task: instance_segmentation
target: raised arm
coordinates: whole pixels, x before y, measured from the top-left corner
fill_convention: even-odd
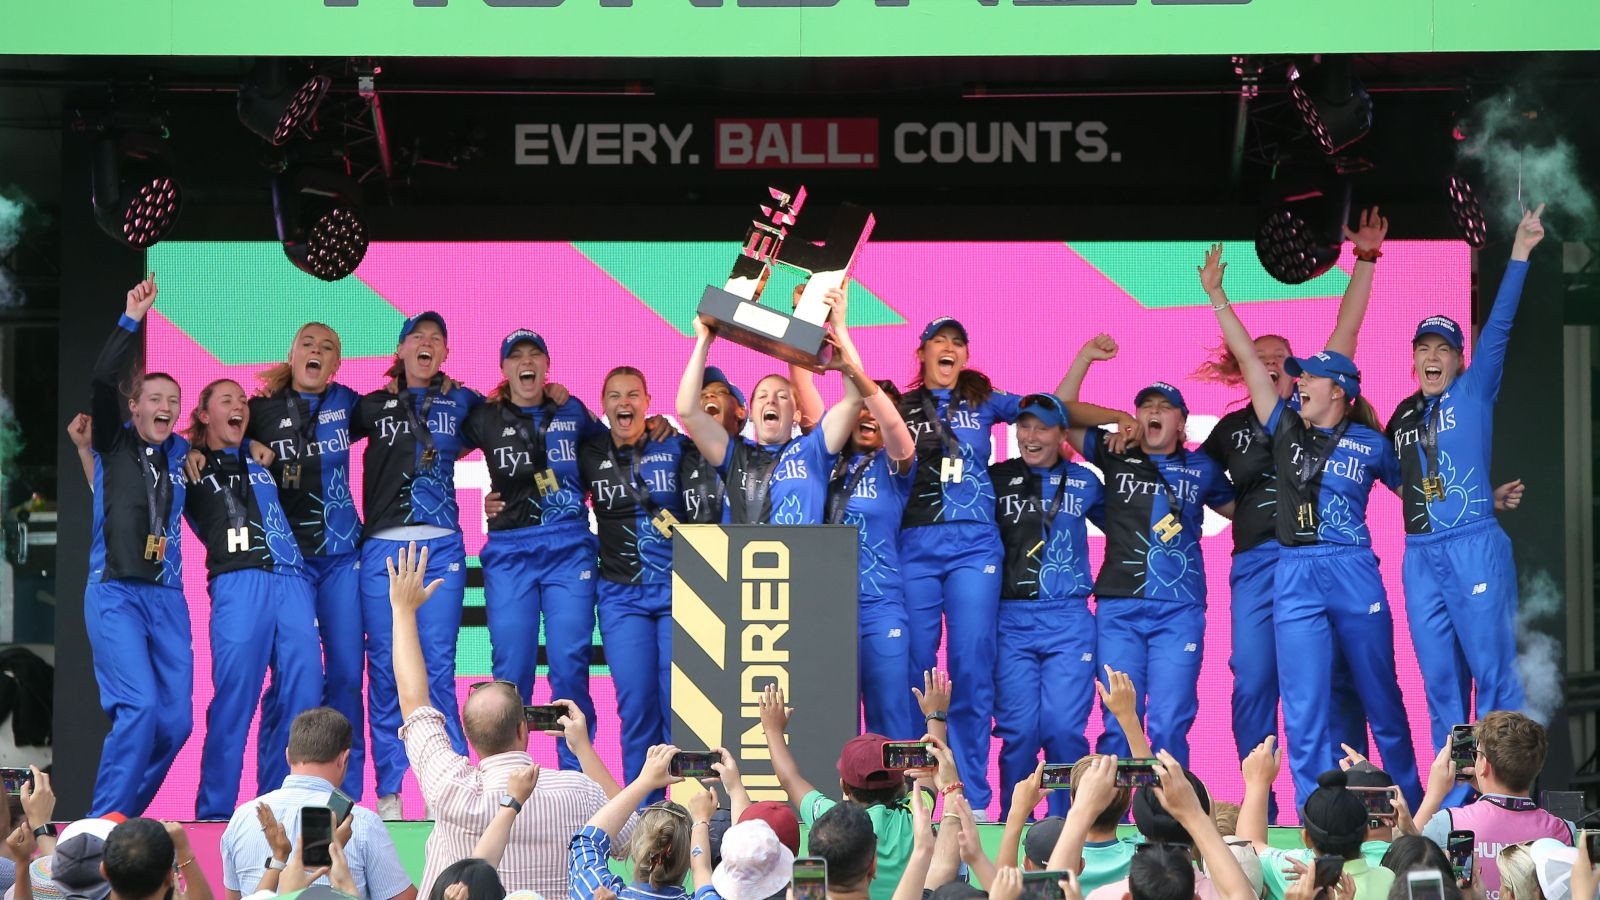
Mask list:
[[[608,798],[614,798],[622,789],[611,772],[600,758],[589,738],[585,716],[574,701],[558,698],[552,703],[564,706],[567,711],[557,722],[563,727],[559,731],[547,730],[546,735],[565,738],[568,748],[577,758],[583,773],[598,784]]]
[[[1240,765],[1245,784],[1245,793],[1235,829],[1236,836],[1250,840],[1258,852],[1268,849],[1268,807],[1271,788],[1281,769],[1281,756],[1275,745],[1276,737],[1271,735],[1249,753]]]
[[[1198,268],[1202,284],[1216,314],[1229,350],[1236,359],[1250,393],[1253,408],[1259,421],[1265,423],[1269,421],[1278,403],[1278,397],[1268,370],[1259,360],[1252,339],[1232,308],[1222,286],[1223,275],[1227,264],[1221,261],[1222,244],[1214,244],[1205,256],[1205,264]]]
[[[900,881],[896,886],[891,900],[920,900],[924,896],[928,873],[934,852],[935,840],[931,827],[931,811],[926,805],[922,783],[918,782],[912,790],[912,821],[913,845]]]
[[[683,780],[681,777],[669,775],[670,760],[679,752],[676,747],[668,745],[657,745],[649,748],[646,760],[638,776],[604,806],[592,816],[587,825],[603,830],[614,842],[628,820],[651,792]]]
[[[130,368],[136,352],[140,324],[155,301],[158,292],[153,273],[127,292],[124,313],[108,338],[92,370],[91,393],[92,436],[94,449],[103,453],[111,449],[124,420],[125,410],[122,383],[130,374]]]
[[[766,739],[772,766],[781,786],[794,806],[800,807],[804,798],[816,788],[802,776],[786,741],[786,729],[792,710],[785,706],[785,693],[774,685],[768,685],[760,701],[760,721]]]
[[[424,583],[429,551],[425,545],[419,552],[414,541],[398,553],[398,562],[391,557],[387,562],[390,586],[389,590],[393,620],[392,629],[392,658],[397,692],[403,718],[408,718],[415,710],[429,705],[427,674],[417,626],[417,611],[443,582],[440,578],[428,584]]]
[[[791,363],[789,367],[789,379],[791,383],[796,410],[796,423],[803,433],[809,433],[822,419],[826,409],[824,401],[816,387],[814,373],[808,369]],[[805,286],[802,282],[795,287],[793,294],[793,305],[797,306]]]
[[[730,814],[732,821],[738,822],[751,804],[751,799],[742,781],[742,777],[732,754],[724,748],[714,749],[721,757],[721,761],[712,764],[711,768],[717,773],[716,781],[721,784],[728,795],[730,803]]]
[[[1045,762],[1041,759],[1032,774],[1014,786],[1012,802],[1009,810],[997,856],[998,864],[1003,867],[1014,867],[1018,865],[1020,845],[1024,829],[1034,810],[1048,792],[1042,788],[1042,773]]]
[[[1381,216],[1377,207],[1361,212],[1359,231],[1344,225],[1345,237],[1353,242],[1357,259],[1338,310],[1335,327],[1324,348],[1353,358],[1361,325],[1368,306],[1375,269],[1375,262],[1389,226],[1387,219]]]
[[[835,353],[827,368],[839,371],[845,380],[845,396],[825,413],[820,425],[827,450],[830,454],[837,454],[845,447],[857,423],[864,395],[868,393],[878,394],[882,392],[877,385],[865,376],[853,354],[845,350],[834,337]]]
[[[924,716],[928,733],[943,743],[948,743],[948,712],[950,708],[952,696],[952,685],[948,671],[936,669],[924,670],[924,688],[919,690],[914,685],[911,689]]]
[[[725,459],[728,445],[728,434],[721,424],[701,407],[700,398],[707,357],[714,335],[709,326],[697,317],[692,321],[697,339],[680,382],[676,404],[679,421],[704,458],[713,466],[720,466]]]
[[[1106,709],[1111,712],[1123,731],[1132,757],[1139,758],[1150,758],[1154,755],[1137,713],[1137,693],[1130,676],[1126,673],[1113,670],[1107,663],[1104,667],[1107,678],[1105,686],[1096,680],[1096,689]]]
[[[1047,865],[1046,869],[1079,872],[1083,847],[1094,821],[1116,795],[1115,777],[1117,768],[1115,756],[1100,755],[1095,757],[1086,768],[1082,782],[1073,787],[1073,801]]]
[[[1221,900],[1255,900],[1255,895],[1242,869],[1218,831],[1214,822],[1201,806],[1194,790],[1177,761],[1163,749],[1159,755],[1162,765],[1157,768],[1160,785],[1154,789],[1163,806],[1189,834],[1201,856],[1207,874],[1216,887]]]
[[[74,446],[86,479],[92,490],[94,482],[94,459],[92,449],[92,431],[93,425],[91,416],[79,412],[69,424],[67,430],[71,442]]]
[[[1519,305],[1527,273],[1531,251],[1546,235],[1541,220],[1544,204],[1533,211],[1525,212],[1514,237],[1510,263],[1503,276],[1492,307],[1475,343],[1472,364],[1464,377],[1484,380],[1487,396],[1497,396],[1513,320]]]
[[[514,770],[508,777],[506,791],[516,802],[516,806],[506,805],[499,807],[489,825],[480,836],[471,855],[498,867],[505,851],[515,821],[536,787],[541,768],[536,763],[527,767]]]

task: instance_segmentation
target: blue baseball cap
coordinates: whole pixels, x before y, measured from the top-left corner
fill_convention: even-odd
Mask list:
[[[1166,382],[1155,382],[1139,391],[1133,405],[1137,407],[1152,394],[1159,394],[1180,411],[1186,418],[1189,414],[1189,410],[1179,389]]]
[[[1458,351],[1462,351],[1464,344],[1463,333],[1459,324],[1446,316],[1436,315],[1424,319],[1418,326],[1413,343],[1421,339],[1424,335],[1433,334],[1443,337],[1451,347]]]
[[[1039,393],[1026,396],[1023,400],[1018,412],[1018,418],[1022,415],[1032,415],[1039,419],[1042,424],[1048,427],[1068,427],[1069,417],[1063,403],[1052,394]]]
[[[719,383],[725,386],[741,408],[747,408],[748,406],[745,396],[739,388],[730,381],[719,367],[713,366],[707,366],[704,371],[702,386],[702,390],[713,384]]]
[[[524,342],[533,344],[540,352],[549,355],[545,340],[536,332],[529,329],[519,328],[506,336],[502,342],[501,353],[502,362],[509,357],[516,345]]]
[[[927,342],[941,329],[947,327],[955,329],[959,334],[962,341],[968,341],[968,334],[962,323],[952,317],[944,316],[935,319],[928,323],[921,333],[920,342]]]
[[[1342,388],[1350,399],[1358,398],[1361,391],[1359,370],[1350,358],[1337,352],[1325,350],[1304,358],[1291,357],[1284,362],[1284,369],[1291,376],[1297,377],[1303,374],[1331,379]]]
[[[403,342],[422,322],[431,321],[436,325],[447,340],[448,334],[445,322],[441,315],[434,311],[424,311],[405,320],[402,326],[397,343]]]

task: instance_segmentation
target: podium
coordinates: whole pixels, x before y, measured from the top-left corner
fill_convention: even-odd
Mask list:
[[[778,683],[795,711],[790,737],[795,759],[806,779],[819,786],[836,784],[838,752],[859,730],[857,600],[858,531],[854,526],[680,525],[674,531],[672,598],[672,741],[679,749],[726,748],[735,759],[753,801],[786,799],[773,771],[759,716],[759,700],[767,684]]]

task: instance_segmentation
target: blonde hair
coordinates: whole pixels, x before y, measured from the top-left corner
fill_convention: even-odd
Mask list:
[[[681,884],[690,865],[690,841],[691,825],[687,811],[682,805],[669,801],[663,801],[646,808],[640,813],[632,835],[632,857],[636,882],[655,888]]]
[[[191,445],[199,449],[206,449],[208,442],[208,425],[200,418],[216,389],[221,385],[227,383],[238,384],[232,378],[220,378],[209,383],[203,388],[198,396],[196,406],[191,410],[190,424],[185,434]]]
[[[1236,387],[1243,384],[1244,380],[1238,359],[1226,345],[1222,344],[1211,350],[1213,356],[1194,370],[1192,376],[1198,379],[1213,381],[1232,387]],[[1268,339],[1280,341],[1288,354],[1292,355],[1292,348],[1287,338],[1274,334],[1264,334],[1253,339],[1252,344]]]
[[[274,365],[258,373],[256,377],[262,384],[258,396],[270,396],[290,385],[292,381],[292,369],[289,363],[285,361]],[[332,337],[336,353],[342,361],[342,341],[337,331],[323,323],[314,321],[303,324],[296,332],[291,341],[290,353],[308,328],[317,327],[325,329]]]
[[[1502,889],[1511,891],[1511,900],[1543,900],[1543,894],[1538,882],[1536,864],[1527,843],[1506,845],[1497,856],[1498,867],[1501,880]]]

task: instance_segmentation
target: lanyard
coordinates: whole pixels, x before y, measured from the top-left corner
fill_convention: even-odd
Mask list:
[[[1350,423],[1350,419],[1346,417],[1332,432],[1323,452],[1313,453],[1311,447],[1311,438],[1321,433],[1309,428],[1306,442],[1296,474],[1296,485],[1302,492],[1321,469],[1327,460],[1337,448]]]
[[[318,395],[313,399],[307,399],[308,415],[302,420],[299,408],[300,394],[286,387],[281,393],[286,406],[286,417],[290,420],[293,433],[300,440],[295,449],[294,459],[304,459],[308,454],[308,449],[315,441],[315,426],[323,395]]]
[[[402,404],[411,432],[423,447],[421,462],[423,466],[433,465],[437,455],[434,446],[433,435],[428,426],[428,418],[432,403],[438,395],[437,388],[443,377],[437,375],[427,389],[424,395],[420,413],[415,409],[413,399],[408,395]]]
[[[946,457],[960,457],[960,442],[954,433],[950,418],[951,411],[955,403],[955,397],[950,398],[946,403],[943,415],[939,415],[937,411],[934,396],[931,391],[925,390],[921,400],[921,406],[925,420],[931,423],[941,441]]]
[[[770,452],[758,446],[740,442],[735,448],[739,453],[739,478],[745,501],[745,516],[754,522],[767,517],[762,512],[766,505],[770,489],[770,483],[783,449],[788,446],[788,441],[776,452]],[[751,469],[752,458],[759,455],[765,464],[759,475],[755,476]],[[730,466],[729,475],[735,475],[734,468]]]
[[[844,520],[845,513],[854,491],[872,464],[883,451],[881,447],[869,453],[859,456],[857,460],[846,468],[842,456],[830,480],[825,522],[829,524],[841,524]]]
[[[654,517],[660,507],[655,501],[642,473],[644,451],[649,439],[645,438],[636,444],[623,447],[615,447],[613,453],[619,464],[623,464],[622,451],[628,451],[626,463],[628,467],[627,485],[636,504],[650,517]]]
[[[248,517],[248,499],[251,488],[251,482],[245,447],[241,446],[238,450],[240,469],[237,486],[226,482],[221,485],[230,529],[237,529],[245,525]],[[228,454],[218,451],[211,451],[212,465],[220,479],[228,477],[227,468]]]
[[[1149,463],[1162,486],[1169,505],[1169,511],[1172,516],[1182,518],[1183,504],[1177,491],[1166,477],[1159,464],[1153,459],[1146,455],[1143,459]],[[1178,453],[1182,453],[1184,449],[1180,447]]]
[[[166,524],[171,512],[172,500],[172,487],[166,466],[158,467],[146,458],[159,457],[164,464],[168,462],[166,455],[160,448],[152,447],[141,440],[130,442],[130,448],[140,469],[146,496],[149,528],[147,533],[151,539],[162,539],[166,532]],[[141,456],[141,447],[144,452]]]
[[[1427,469],[1426,477],[1431,480],[1438,475],[1438,443],[1437,420],[1442,418],[1442,395],[1430,402],[1426,395],[1418,398],[1418,411],[1423,415],[1423,425],[1420,431],[1419,440],[1424,453]]]
[[[502,422],[513,429],[531,455],[534,471],[541,472],[548,467],[547,434],[553,424],[559,409],[553,401],[546,397],[539,407],[544,417],[535,434],[531,435],[526,427],[529,416],[516,409],[508,401],[500,404]]]
[[[1043,512],[1043,519],[1042,523],[1046,542],[1051,538],[1055,519],[1063,507],[1064,503],[1068,480],[1068,474],[1065,467],[1058,463],[1060,478],[1053,498],[1049,506]],[[1043,488],[1043,476],[1039,476],[1038,487]],[[1052,468],[1049,472],[1054,473],[1057,468]]]

